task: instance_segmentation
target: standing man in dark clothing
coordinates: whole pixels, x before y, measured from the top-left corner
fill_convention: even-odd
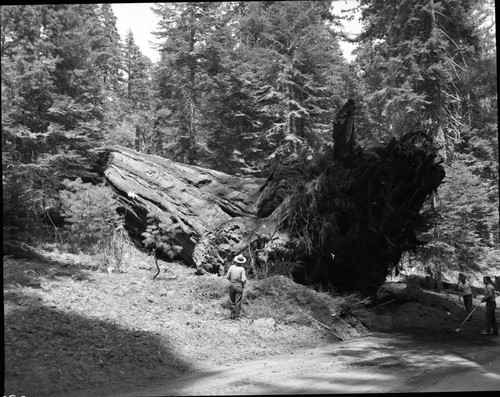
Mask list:
[[[459,275],[458,292],[459,290],[459,302],[461,297],[463,298],[463,302],[466,309],[467,314],[471,313],[472,307],[472,289],[470,284],[466,279],[465,274],[464,276],[461,272]],[[472,319],[472,315],[469,319],[470,320]]]
[[[241,304],[243,293],[244,288],[247,279],[245,269],[242,265],[246,262],[246,258],[241,254],[236,256],[233,260],[233,264],[229,268],[226,277],[230,282],[230,288],[229,292],[230,300],[232,305],[232,309],[231,318],[238,319],[240,315],[241,309]]]
[[[480,334],[487,335],[498,336],[498,325],[496,321],[495,315],[496,303],[495,299],[496,297],[495,293],[495,289],[493,285],[489,276],[483,277],[483,282],[485,285],[484,296],[480,302],[486,302],[486,312],[485,317],[486,325],[485,330]]]

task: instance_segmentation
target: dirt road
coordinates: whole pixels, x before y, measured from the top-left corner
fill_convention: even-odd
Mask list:
[[[184,395],[270,394],[369,393],[407,392],[500,390],[500,340],[496,338],[479,338],[475,341],[455,339],[450,342],[446,336],[426,336],[394,334],[373,334],[368,336],[319,348],[303,350],[290,354],[244,363],[231,367],[214,368],[168,380],[164,384],[124,393],[108,394],[109,397]]]

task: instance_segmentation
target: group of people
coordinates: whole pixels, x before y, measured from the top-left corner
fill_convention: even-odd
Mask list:
[[[485,275],[483,278],[483,282],[485,286],[484,291],[484,295],[480,303],[486,302],[485,319],[485,329],[480,333],[484,335],[498,336],[498,326],[495,315],[496,303],[496,297],[495,288],[490,277]],[[469,321],[472,319],[472,311],[473,289],[471,285],[467,280],[464,274],[460,273],[458,287],[459,294],[458,298],[460,302],[461,298],[467,312]]]
[[[227,272],[226,278],[230,283],[229,294],[231,305],[231,319],[239,319],[241,312],[241,304],[244,290],[247,279],[245,270],[247,261],[244,255],[240,254],[233,258],[232,263]],[[484,335],[498,336],[498,325],[496,321],[495,311],[496,307],[496,297],[495,288],[489,276],[483,276],[483,282],[485,286],[484,293],[481,303],[486,302],[485,321],[485,330],[481,332]],[[464,274],[460,273],[458,287],[459,294],[458,299],[462,300],[468,315],[468,319],[472,321],[473,289],[470,283],[466,278]]]

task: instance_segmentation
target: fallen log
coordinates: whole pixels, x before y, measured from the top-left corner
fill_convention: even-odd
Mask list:
[[[146,230],[148,213],[154,215],[160,222],[173,225],[172,242],[184,248],[179,255],[188,265],[194,266],[193,251],[201,236],[215,227],[236,217],[253,218],[255,201],[264,179],[251,177],[243,178],[229,175],[213,170],[174,162],[158,156],[143,154],[127,148],[117,147],[111,151],[108,162],[108,166],[104,173],[106,180],[116,193],[121,204],[128,230],[135,239],[140,241],[142,233]]]
[[[200,167],[177,163],[161,157],[139,153],[127,148],[116,148],[110,153],[109,164],[105,172],[106,179],[119,196],[128,231],[139,241],[147,225],[147,216],[155,217],[174,245],[183,247],[178,255],[186,264],[197,268],[200,273],[223,274],[230,258],[239,253],[244,253],[252,266],[249,270],[257,277],[266,277],[275,274],[286,274],[305,284],[323,284],[344,292],[358,291],[367,296],[374,295],[390,271],[398,268],[402,253],[416,249],[425,242],[418,240],[418,234],[429,227],[430,211],[421,211],[427,198],[437,189],[444,177],[444,170],[437,160],[436,152],[424,133],[414,133],[368,150],[350,146],[338,155],[326,153],[311,160],[305,157],[282,162],[274,167],[267,178],[239,177]]]

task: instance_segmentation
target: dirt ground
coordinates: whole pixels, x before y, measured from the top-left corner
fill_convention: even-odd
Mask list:
[[[143,387],[162,379],[175,377],[205,369],[284,353],[304,348],[325,345],[339,340],[332,332],[298,312],[298,306],[276,306],[280,297],[262,296],[248,288],[246,310],[252,303],[255,308],[238,322],[230,321],[225,281],[217,277],[196,276],[193,269],[177,263],[161,263],[162,273],[154,280],[153,262],[143,258],[138,262],[131,262],[124,273],[110,273],[96,270],[93,257],[56,252],[42,252],[43,257],[23,259],[4,256],[4,320],[6,365],[5,376],[5,394],[46,396],[58,394],[73,395],[80,390],[90,390],[104,386],[110,390]],[[356,327],[341,321],[335,331],[345,337],[358,336],[365,330],[360,324]],[[276,280],[285,288],[297,290],[297,297],[306,299],[303,303],[304,313],[309,302],[305,289],[284,278]]]
[[[453,343],[441,343],[435,340],[422,340],[403,334],[377,334],[319,347],[234,365],[229,368],[208,368],[174,379],[165,380],[162,384],[124,393],[101,394],[110,397],[125,397],[179,395],[243,395],[367,393],[395,393],[448,391],[487,391],[500,390],[500,359],[498,355],[498,344],[493,341],[484,341],[473,346]]]
[[[85,396],[90,394],[105,396],[133,395],[305,393],[384,391],[411,390],[438,383],[445,373],[448,378],[463,370],[479,371],[478,366],[496,365],[492,357],[498,357],[498,340],[479,336],[485,307],[480,306],[471,321],[465,323],[459,333],[455,331],[465,317],[465,311],[452,291],[427,291],[401,283],[386,283],[380,292],[380,302],[374,307],[343,317],[320,308],[308,315],[289,307],[275,309],[257,306],[238,322],[229,320],[222,279],[196,276],[193,270],[176,263],[163,264],[160,276],[152,283],[152,263],[134,262],[122,273],[96,271],[92,257],[56,252],[44,252],[44,258],[21,259],[4,256],[5,394],[33,396]],[[284,279],[278,281],[299,296],[299,287]],[[345,374],[332,380],[331,373]],[[248,307],[253,296],[247,295]]]

